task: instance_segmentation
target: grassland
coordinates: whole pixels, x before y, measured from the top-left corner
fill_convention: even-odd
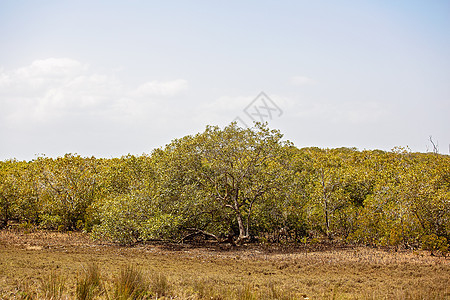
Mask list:
[[[51,283],[60,289],[60,299],[77,299],[77,288],[88,270],[97,265],[103,290],[99,298],[115,298],[114,290],[124,271],[134,269],[142,276],[143,283],[149,285],[153,299],[173,299],[380,299],[450,299],[450,259],[430,256],[428,252],[416,251],[391,251],[361,247],[355,248],[341,248],[334,247],[323,249],[304,247],[284,251],[276,247],[246,246],[236,248],[211,244],[202,246],[161,244],[150,244],[131,247],[121,247],[104,243],[93,242],[85,235],[78,233],[22,232],[0,231],[0,299],[34,299],[51,298],[48,292]]]

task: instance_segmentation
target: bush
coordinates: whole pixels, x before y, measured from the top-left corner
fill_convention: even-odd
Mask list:
[[[18,228],[25,233],[29,233],[33,231],[35,228],[36,227],[32,224],[28,222],[23,223],[19,224]]]
[[[61,217],[57,215],[53,215],[45,214],[41,216],[41,218],[40,227],[44,229],[53,230],[55,230],[63,226]]]
[[[434,252],[437,252],[444,256],[446,256],[448,252],[449,246],[446,238],[444,237],[439,237],[435,234],[430,234],[432,235],[426,235],[422,237],[422,249],[431,251],[431,255],[434,255]]]
[[[131,195],[113,197],[112,199],[106,199],[102,206],[99,209],[101,224],[94,226],[91,234],[96,239],[104,239],[113,241],[122,245],[129,245],[134,243],[139,240],[140,236],[139,232],[140,228],[140,224],[145,217],[146,211],[145,207],[142,207],[142,204],[139,198]]]

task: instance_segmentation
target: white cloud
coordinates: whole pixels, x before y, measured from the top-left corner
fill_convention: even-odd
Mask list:
[[[36,93],[43,92],[49,88],[65,84],[69,81],[87,72],[89,66],[74,60],[65,58],[50,58],[52,59],[38,60],[34,61],[31,65],[13,70],[12,71],[0,70],[0,95],[13,95],[22,97],[32,95],[36,95]]]
[[[28,121],[47,121],[57,118],[63,118],[68,114],[85,109],[98,109],[113,96],[120,88],[118,82],[112,77],[90,73],[89,67],[77,61],[65,58],[60,59],[52,58],[44,60],[38,60],[27,66],[8,72],[4,70],[0,76],[0,101],[5,107],[4,118],[10,122],[17,123]]]
[[[304,76],[295,76],[290,79],[291,84],[292,84],[296,86],[313,85],[317,84],[317,81],[314,80],[308,77]]]
[[[20,77],[27,78],[47,78],[62,79],[82,74],[88,70],[89,66],[81,63],[75,60],[67,58],[49,58],[47,59],[34,61],[30,66],[19,68],[16,72]]]
[[[97,74],[87,65],[72,59],[64,58],[50,58],[43,60],[37,60],[27,66],[12,70],[0,69],[0,102],[2,109],[0,113],[1,121],[13,127],[40,122],[48,123],[57,120],[64,120],[67,116],[76,115],[87,115],[101,117],[108,120],[127,119],[132,119],[139,115],[145,115],[147,110],[154,108],[151,103],[155,103],[158,97],[167,97],[177,95],[188,88],[188,83],[184,78],[171,81],[154,81],[145,83],[137,87],[128,87],[119,79],[114,76],[106,74]]]
[[[171,81],[153,81],[147,82],[139,86],[131,95],[139,97],[156,96],[169,97],[177,95],[187,90],[188,88],[188,82],[183,79],[179,79]]]

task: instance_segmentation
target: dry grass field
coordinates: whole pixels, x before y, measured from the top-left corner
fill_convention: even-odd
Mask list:
[[[428,252],[397,252],[367,248],[323,249],[300,248],[284,251],[271,247],[244,246],[237,248],[213,245],[207,246],[152,244],[130,247],[121,247],[109,244],[94,242],[81,233],[22,232],[0,231],[0,299],[90,299],[81,292],[84,278],[97,266],[99,279],[97,299],[127,299],[120,293],[120,282],[133,276],[132,284],[138,282],[146,292],[141,294],[151,299],[383,299],[450,299],[450,259],[430,256]]]

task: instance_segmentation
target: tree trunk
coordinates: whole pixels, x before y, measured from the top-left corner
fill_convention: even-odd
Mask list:
[[[242,216],[239,210],[236,211],[236,216],[239,228],[239,235],[238,239],[242,239],[246,237],[245,229],[244,224],[242,218]]]
[[[328,207],[328,203],[326,199],[325,202],[325,216],[326,230],[326,234],[329,239],[330,237],[330,225],[329,218]]]
[[[326,234],[329,239],[330,237],[330,224],[329,215],[328,202],[327,187],[326,187],[324,171],[322,169],[321,172],[321,180],[323,196],[324,206],[325,218]]]
[[[242,215],[240,210],[240,206],[238,201],[239,191],[237,188],[236,191],[233,197],[234,207],[235,212],[236,216],[236,219],[238,223],[239,231],[239,235],[237,240],[237,244],[241,244],[240,243],[247,238],[244,224]]]

